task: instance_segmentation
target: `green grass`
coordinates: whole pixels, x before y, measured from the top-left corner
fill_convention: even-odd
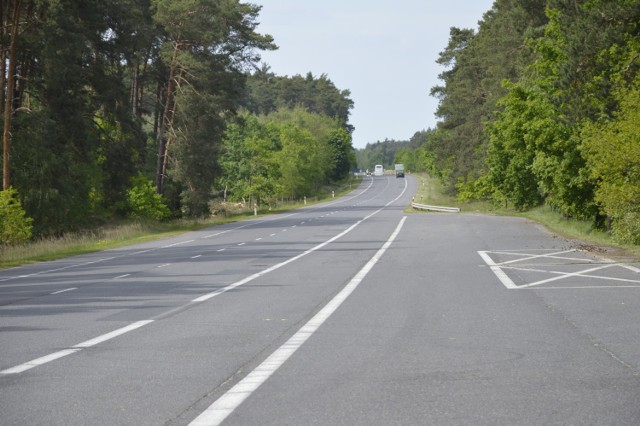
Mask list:
[[[236,208],[230,207],[220,214],[209,218],[187,220],[183,219],[167,222],[160,222],[120,221],[76,233],[67,233],[63,237],[42,239],[19,246],[0,246],[0,268],[7,268],[35,262],[52,260],[140,243],[165,238],[187,232],[238,221],[254,217],[254,211],[250,208]],[[307,198],[307,205],[312,205],[330,199],[333,190],[336,198],[349,192],[359,184],[360,179],[356,179],[337,185],[328,186],[322,189],[322,196]],[[283,212],[304,206],[304,202],[286,202],[274,207],[270,210],[265,207],[258,211],[259,216]]]
[[[68,233],[61,237],[54,237],[37,240],[24,245],[5,247],[0,246],[0,268],[7,268],[35,262],[51,260],[129,245],[171,236],[201,227],[214,225],[195,221],[190,223],[183,221],[170,223],[150,222],[131,222],[114,223],[77,233]]]
[[[179,220],[165,223],[155,222],[136,222],[132,221],[113,223],[79,233],[65,235],[64,237],[44,239],[21,246],[7,247],[0,246],[0,268],[6,268],[34,262],[51,260],[160,239],[187,232],[254,217],[252,209],[235,209],[215,217],[193,220]],[[497,208],[488,202],[477,201],[471,202],[462,202],[449,195],[443,194],[438,180],[418,173],[417,177],[420,183],[415,199],[417,203],[454,207],[458,207],[465,212],[526,217],[543,225],[552,232],[566,238],[580,240],[592,250],[605,251],[612,257],[625,257],[633,259],[640,259],[640,247],[616,244],[606,232],[594,230],[589,222],[565,219],[545,206],[523,213],[503,208]],[[338,197],[349,192],[359,184],[359,179],[341,185],[323,188],[324,196],[307,199],[307,205],[312,205],[331,198],[331,190]],[[258,212],[260,216],[287,211],[304,206],[303,201],[279,204],[270,211],[265,209]]]
[[[439,180],[431,177],[425,174],[415,174],[414,176],[419,180],[419,188],[414,198],[416,203],[431,205],[450,207],[457,207],[466,212],[474,212],[492,214],[505,214],[490,203],[481,201],[461,202],[454,197],[443,193],[442,186]]]
[[[560,214],[551,210],[548,206],[537,207],[526,212],[520,212],[503,207],[498,207],[487,201],[480,201],[464,202],[442,192],[442,188],[438,179],[432,178],[425,174],[416,174],[420,184],[415,197],[417,203],[461,208],[462,212],[473,212],[487,214],[524,217],[541,224],[553,233],[568,239],[579,240],[578,244],[591,251],[605,253],[611,257],[638,261],[640,257],[640,246],[622,245],[615,242],[608,232],[594,229],[589,221],[583,221],[565,218]]]

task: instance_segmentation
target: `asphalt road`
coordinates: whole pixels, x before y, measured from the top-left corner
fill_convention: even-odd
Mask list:
[[[406,211],[418,182],[388,176],[368,178],[349,196],[291,212],[190,233],[167,240],[19,268],[0,271],[0,425],[183,425],[192,424],[271,425],[389,425],[640,424],[640,271],[638,264],[614,262],[580,250],[580,245],[555,236],[524,219],[461,213],[415,213]]]

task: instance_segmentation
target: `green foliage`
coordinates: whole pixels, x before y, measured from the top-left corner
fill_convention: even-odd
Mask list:
[[[131,180],[132,187],[127,191],[127,201],[133,218],[158,220],[159,221],[167,219],[171,214],[162,196],[156,192],[155,188],[152,182],[142,174],[139,174]]]
[[[14,188],[10,187],[8,189],[0,192],[0,245],[13,245],[25,243],[32,237],[32,229],[33,219],[28,217],[22,207],[18,197],[18,193]]]
[[[226,121],[233,116],[241,97],[241,90],[245,82],[245,69],[260,60],[255,50],[275,48],[271,36],[258,34],[255,30],[257,26],[256,21],[260,6],[236,1],[213,2],[205,0],[155,0],[155,21],[165,30],[167,37],[161,40],[160,59],[165,68],[161,78],[166,88],[163,111],[157,137],[159,151],[156,178],[158,191],[163,193],[167,177],[171,180],[172,185],[180,187],[181,214],[190,217],[207,215],[212,188],[219,174],[218,155],[221,150]]]
[[[231,200],[270,205],[280,198],[297,199],[316,194],[323,185],[343,177],[352,163],[352,155],[351,136],[340,125],[338,121],[329,117],[308,112],[299,107],[292,110],[282,109],[266,116],[257,117],[247,113],[243,114],[237,122],[228,126],[224,140],[224,149],[220,162],[223,172],[219,182],[219,189]]]
[[[168,159],[162,178],[169,180],[166,187],[174,210],[188,216],[206,215],[212,187],[221,170],[217,163],[226,122],[237,110],[246,78],[246,69],[260,60],[256,51],[275,48],[271,36],[259,34],[256,30],[260,6],[236,1],[174,0],[113,0],[17,1],[22,9],[15,61],[20,78],[14,93],[11,156],[12,183],[22,195],[24,209],[34,220],[33,233],[39,236],[58,235],[90,224],[98,215],[125,214],[130,178],[141,172],[150,174],[148,159]],[[0,43],[7,53],[12,36],[8,30]],[[154,144],[160,140],[169,145],[169,157]]]
[[[403,164],[405,169],[409,173],[415,173],[426,172],[428,163],[429,163],[428,152],[425,148],[421,147],[415,149],[407,148],[399,148],[396,152],[394,157],[393,164]]]
[[[348,122],[350,111],[353,107],[353,102],[350,98],[350,92],[346,90],[339,90],[325,73],[318,77],[309,72],[306,76],[296,75],[291,77],[285,76],[277,76],[269,71],[269,67],[265,65],[248,77],[246,92],[242,101],[241,105],[250,112],[257,115],[268,115],[279,110],[293,110],[300,107],[311,113],[336,119],[347,132],[351,133],[354,129]]]
[[[404,164],[406,171],[410,173],[417,172],[432,171],[433,167],[433,156],[430,144],[434,135],[434,131],[430,130],[416,132],[408,141],[385,140],[367,144],[365,148],[357,150],[355,153],[357,167],[362,171],[368,170],[373,171],[375,164],[381,164],[387,169],[393,169],[394,164]]]
[[[493,9],[484,16],[477,34],[452,28],[450,44],[439,61],[450,68],[441,75],[446,86],[434,88],[433,93],[441,99],[439,114],[442,120],[433,138],[424,146],[432,155],[436,172],[446,182],[457,181],[456,189],[462,198],[491,196],[495,203],[505,203],[520,210],[527,210],[543,201],[565,216],[597,221],[599,209],[612,220],[612,232],[622,240],[634,240],[636,214],[634,180],[628,166],[612,159],[626,149],[618,145],[636,131],[622,128],[638,118],[627,118],[631,112],[616,114],[620,104],[627,102],[627,112],[638,106],[629,100],[632,92],[625,92],[640,70],[640,27],[636,24],[640,18],[640,3],[636,0],[621,2],[594,0],[579,3],[561,0],[515,2],[495,1]],[[638,152],[628,152],[626,158],[633,158]],[[499,77],[503,88],[495,89]],[[625,93],[625,100],[612,94]]]
[[[439,75],[444,85],[433,87],[430,93],[440,101],[436,115],[440,118],[436,132],[428,143],[431,173],[440,177],[448,192],[454,193],[459,182],[472,181],[487,171],[486,158],[489,135],[485,125],[495,120],[498,102],[506,93],[503,81],[515,82],[520,79],[532,54],[524,41],[527,37],[537,36],[546,19],[544,12],[544,0],[515,1],[511,0],[497,0],[479,23],[478,32],[467,29],[451,28],[449,43],[441,53],[437,62],[447,68]]]
[[[322,182],[322,175],[328,171],[328,164],[319,159],[318,150],[319,141],[313,138],[309,131],[293,124],[280,126],[278,135],[282,145],[282,149],[278,155],[282,177],[282,196],[291,199],[298,199],[308,195],[312,195],[318,188],[318,183]]]
[[[460,201],[467,202],[478,200],[485,200],[491,198],[494,204],[500,204],[508,201],[507,197],[500,193],[498,189],[493,186],[489,180],[489,176],[485,175],[473,180],[465,180],[461,178],[456,186],[457,192],[456,199]]]
[[[199,94],[186,90],[181,96],[182,115],[177,124],[179,131],[169,151],[172,160],[169,175],[172,181],[179,184],[182,189],[180,193],[181,213],[187,217],[194,217],[207,216],[209,212],[209,202],[213,185],[220,172],[218,161],[225,124],[224,118],[215,112],[219,106],[214,96]]]
[[[364,149],[361,149],[356,152],[356,157],[358,168],[363,171],[366,170],[373,172],[375,165],[382,164],[387,169],[391,168],[394,163],[394,159],[398,150],[409,147],[409,141],[398,141],[385,139],[387,140],[372,143],[368,143]]]
[[[334,131],[328,138],[328,144],[331,150],[331,154],[330,163],[332,168],[329,172],[329,176],[332,181],[339,181],[346,178],[349,174],[352,168],[355,167],[355,154],[353,150],[351,135],[342,128]]]
[[[540,194],[538,178],[534,166],[536,155],[536,147],[544,141],[554,124],[548,115],[550,111],[538,94],[534,91],[529,91],[520,86],[512,85],[508,95],[501,102],[503,109],[499,115],[498,120],[490,125],[490,140],[487,158],[488,171],[487,180],[495,199],[500,202],[504,199],[510,202],[517,210],[525,210],[540,203]]]
[[[278,153],[281,149],[281,143],[278,136],[279,130],[277,125],[261,123],[257,117],[246,114],[242,116],[238,122],[230,125],[225,132],[224,149],[220,162],[223,171],[220,181],[225,197],[234,200],[260,204],[265,203],[272,204],[281,192],[281,174]]]
[[[598,184],[595,193],[595,198],[604,214],[610,218],[612,234],[619,242],[640,244],[640,77],[634,87],[629,90],[622,90],[618,96],[621,108],[611,121],[587,126],[584,131],[584,152],[588,162],[592,176],[597,179]]]
[[[101,208],[108,209],[112,206],[122,205],[126,198],[126,191],[130,183],[131,179],[142,166],[144,155],[143,139],[138,126],[133,118],[119,117],[114,115],[104,116],[104,113],[96,116],[94,120],[99,137],[99,146],[95,155],[96,167],[94,173],[95,177],[93,181],[96,198],[93,208],[97,209]]]

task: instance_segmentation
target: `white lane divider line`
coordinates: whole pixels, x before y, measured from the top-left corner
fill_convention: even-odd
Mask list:
[[[78,289],[76,288],[69,288],[65,289],[57,291],[50,293],[52,295],[56,295],[67,292],[72,291]]]
[[[341,305],[353,292],[384,254],[398,235],[406,219],[406,215],[401,220],[392,234],[385,243],[369,261],[336,296],[287,341],[242,380],[224,394],[195,419],[191,422],[189,426],[213,426],[221,424],[226,418],[285,363],[319,328]]]
[[[71,348],[62,350],[4,370],[0,370],[0,375],[17,374],[66,356],[111,339],[144,326],[155,321],[153,320],[143,320],[131,324],[122,328],[76,345]],[[279,268],[323,247],[339,238],[349,232],[364,221],[375,215],[391,204],[399,199],[405,193],[407,186],[405,182],[405,187],[401,194],[383,207],[365,217],[341,233],[321,244],[293,258],[244,279],[221,289],[203,296],[190,302],[191,303],[204,301],[255,279],[269,272]],[[72,265],[57,269],[61,270],[83,265]],[[84,265],[95,263],[108,259],[101,259],[98,261],[87,262]],[[225,247],[217,251],[219,252],[224,251]],[[41,273],[30,274],[33,275],[40,275]],[[55,270],[43,271],[50,272]],[[167,266],[171,264],[160,265]],[[403,223],[405,218],[400,222]]]
[[[4,375],[21,373],[30,369],[47,363],[96,345],[142,327],[153,322],[153,320],[145,320],[143,321],[139,321],[98,337],[86,341],[76,345],[71,348],[62,350],[7,369],[0,371],[0,374],[4,374]]]
[[[240,226],[222,231],[216,233],[203,236],[201,239],[207,239],[234,231],[249,227],[254,225],[287,218],[295,215],[299,213],[290,213],[285,215],[277,215],[271,218],[268,218],[264,220],[254,221],[250,221]]]
[[[280,263],[274,265],[266,269],[227,286],[216,290],[192,300],[193,303],[203,302],[245,284],[271,272],[280,268],[322,248],[345,235],[365,221],[374,216],[399,199],[406,192],[407,184],[405,180],[405,186],[402,192],[394,199],[390,201],[382,207],[366,216],[355,223],[345,230],[326,241],[316,246],[311,248],[306,251]]]
[[[202,257],[202,255],[194,255],[196,256],[192,256],[191,259],[196,259]]]
[[[33,277],[61,271],[73,268],[77,268],[116,259],[122,258],[126,256],[133,256],[142,254],[191,242],[196,240],[190,240],[173,244],[142,250],[128,254],[114,256],[76,264],[69,265],[58,268],[50,269],[29,274],[24,274],[16,276],[0,277],[0,282]],[[255,224],[255,221],[241,226],[212,234],[201,237],[202,239],[206,239],[244,228]],[[287,218],[288,217],[293,216],[298,213],[289,214],[277,217],[277,219]],[[354,198],[366,192],[369,188],[366,188],[361,194],[357,194]],[[113,251],[111,250],[106,250],[106,252]],[[276,219],[268,219],[272,221]]]
[[[132,274],[125,274],[112,278],[115,280],[125,278],[131,275]]]
[[[230,231],[229,229],[229,231],[225,231],[219,232],[212,234],[207,235],[202,237],[202,239],[206,239],[221,235]]]
[[[217,252],[222,252],[226,250],[226,248],[220,248],[222,249],[218,249]]]
[[[129,332],[149,324],[153,322],[153,320],[142,320],[144,321],[139,321],[111,332],[92,339],[86,341],[76,345],[72,347],[81,349],[91,347]]]
[[[167,264],[158,265],[157,268],[162,268],[172,265],[169,263],[165,263]]]
[[[13,276],[7,277],[0,279],[0,283],[1,282],[22,278],[28,278],[32,277],[61,271],[73,268],[76,268],[90,265],[105,261],[116,259],[118,257],[109,257],[107,258],[102,258],[97,260],[74,264],[52,269],[17,276]]]
[[[169,248],[185,244],[190,243],[196,241],[194,240],[189,240],[185,241],[179,242],[173,244],[162,246],[162,248]]]
[[[239,243],[236,245],[241,246],[242,246],[246,244],[245,242],[241,242],[243,243]]]
[[[65,349],[33,360],[23,364],[7,369],[0,371],[0,374],[7,375],[12,374],[16,374],[21,373],[30,369],[47,363],[63,357],[77,352],[82,349]]]
[[[264,238],[261,237],[260,238],[256,238],[255,241],[260,241]]]

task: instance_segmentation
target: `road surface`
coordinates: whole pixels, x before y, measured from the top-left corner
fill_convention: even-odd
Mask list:
[[[528,220],[466,213],[417,213],[407,210],[418,183],[414,178],[368,177],[348,196],[291,212],[213,228],[141,245],[0,271],[0,425],[214,425],[389,425],[640,424],[640,271],[638,264],[614,262],[580,250],[580,246],[555,236]]]

